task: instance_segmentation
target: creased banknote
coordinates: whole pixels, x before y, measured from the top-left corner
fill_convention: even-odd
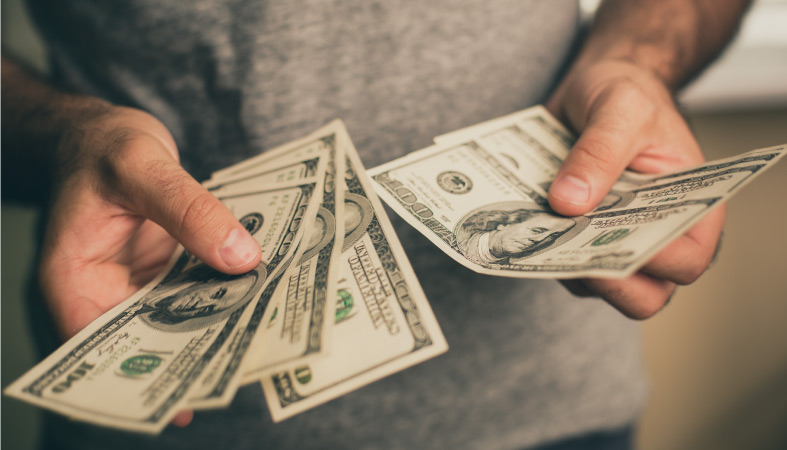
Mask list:
[[[331,335],[331,351],[327,356],[307,362],[293,362],[288,368],[272,373],[261,380],[273,421],[279,421],[319,405],[374,381],[447,351],[447,345],[427,301],[379,200],[374,193],[355,150],[347,138],[344,151],[348,159],[344,179],[345,185],[344,240],[339,266],[338,288],[334,295],[336,303],[335,325]]]
[[[317,176],[271,185],[264,192],[268,194],[259,198],[266,206],[267,216],[249,218],[247,208],[257,206],[241,201],[247,194],[240,194],[254,188],[248,181],[254,178],[242,180],[236,188],[229,183],[218,197],[241,221],[251,231],[255,227],[268,221],[279,221],[286,209],[282,206],[294,198],[298,199],[298,209],[289,214],[288,232],[294,241],[289,247],[272,256],[277,271],[271,271],[270,280],[256,302],[246,310],[239,320],[230,337],[220,349],[210,365],[189,393],[189,407],[194,409],[220,407],[230,403],[239,384],[238,371],[253,338],[258,331],[262,315],[270,302],[274,292],[292,263],[304,250],[299,244],[307,230],[303,225],[315,219],[322,194],[326,161],[316,166]],[[271,239],[266,233],[263,239]],[[304,177],[310,174],[306,171]]]
[[[255,305],[282,262],[296,250],[298,242],[297,223],[313,192],[320,187],[316,179],[271,191],[248,192],[221,197],[261,245],[264,264],[245,274],[233,276],[217,272],[182,250],[176,253],[167,269],[144,288],[93,322],[7,389],[8,394],[77,419],[130,430],[154,433],[160,431],[183,406],[189,392],[236,330],[245,311]]]
[[[475,271],[492,275],[529,278],[625,277],[634,272],[671,241],[782,157],[785,151],[783,146],[760,150],[668,174],[648,175],[626,171],[597,209],[583,216],[565,217],[550,211],[546,198],[549,187],[573,141],[569,133],[542,108],[537,107],[440,137],[436,145],[382,165],[369,171],[378,193],[394,210],[457,262]]]
[[[262,246],[262,264],[244,275],[231,276],[216,272],[180,248],[165,271],[139,292],[93,322],[7,389],[8,394],[80,420],[123,429],[153,433],[160,431],[182,409],[217,408],[228,404],[244,379],[256,380],[267,375],[280,388],[291,376],[301,386],[299,401],[276,412],[277,421],[447,350],[446,344],[417,281],[359,162],[343,124],[337,120],[305,137],[219,171],[203,185],[222,201]],[[303,367],[313,367],[316,375],[313,383],[305,382]],[[281,388],[271,397],[281,401]],[[338,335],[332,332],[338,322]]]
[[[273,306],[264,319],[264,328],[256,338],[249,357],[243,367],[244,379],[255,380],[262,376],[263,372],[294,360],[304,362],[310,359],[327,353],[335,308],[334,296],[339,268],[338,262],[343,238],[344,194],[342,189],[337,189],[337,177],[344,173],[344,157],[339,148],[340,140],[346,138],[346,132],[341,122],[335,121],[323,128],[322,139],[328,149],[326,171],[322,201],[303,244],[303,250],[296,263],[291,266],[274,294]]]

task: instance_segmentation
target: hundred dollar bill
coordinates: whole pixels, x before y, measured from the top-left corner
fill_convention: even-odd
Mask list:
[[[241,192],[245,190],[250,190],[279,185],[318,176],[320,160],[324,156],[319,155],[308,155],[304,159],[286,162],[259,172],[245,172],[221,179],[212,179],[203,183],[204,187],[210,192],[217,196],[230,192]],[[313,146],[322,148],[323,141],[313,142]]]
[[[130,430],[152,433],[160,431],[182,407],[191,389],[233,333],[246,309],[254,304],[270,280],[269,273],[276,273],[278,266],[295,247],[298,237],[293,228],[309,196],[319,186],[315,181],[272,191],[250,192],[232,195],[222,198],[260,244],[265,265],[261,264],[246,274],[233,276],[216,272],[183,250],[176,253],[167,269],[144,288],[96,320],[5,390],[7,394],[80,420]]]
[[[347,188],[345,193],[344,236],[336,295],[337,307],[330,354],[306,363],[294,362],[287,368],[263,377],[262,385],[273,420],[277,422],[335,398],[388,375],[447,351],[447,344],[404,252],[361,164],[359,157],[349,142],[345,152],[348,158],[344,180]]]
[[[335,121],[322,129],[324,134],[319,138],[328,149],[327,162],[322,201],[315,218],[307,228],[307,236],[303,242],[304,251],[284,276],[284,282],[275,290],[271,311],[263,320],[265,327],[256,337],[243,368],[244,378],[248,380],[258,380],[263,370],[267,370],[292,360],[304,361],[327,352],[328,337],[332,326],[335,307],[334,297],[343,233],[343,189],[336,189],[337,174],[344,174],[344,157],[340,150],[341,142],[350,139],[341,121]]]
[[[261,317],[268,305],[275,290],[293,259],[297,258],[304,250],[297,245],[308,231],[303,225],[313,221],[316,216],[322,194],[327,160],[323,159],[316,169],[320,175],[259,188],[263,192],[268,192],[267,196],[259,199],[274,207],[277,198],[299,197],[297,210],[291,213],[287,229],[292,238],[292,244],[287,248],[283,248],[281,253],[272,256],[277,271],[271,273],[270,281],[256,301],[245,310],[237,325],[197,383],[191,389],[188,396],[188,407],[196,409],[216,408],[230,403],[239,384],[239,367],[249,347],[249,343],[258,330]],[[224,183],[219,198],[236,216],[246,218],[250,216],[246,208],[255,206],[237,200],[246,196],[241,194],[253,188],[257,184],[265,184],[270,173],[259,174],[260,183],[254,183],[255,177],[245,177],[234,183]],[[258,221],[264,224],[266,217],[254,217],[254,220],[243,222],[250,230],[256,226]],[[268,220],[275,219],[276,213],[281,214],[281,208],[275,208]],[[313,171],[303,171],[300,176],[307,176]]]
[[[572,142],[566,130],[540,108],[519,113],[439,139],[441,143],[380,166],[369,171],[380,196],[400,215],[456,261],[477,272],[493,275],[527,278],[625,277],[637,270],[661,249],[744,185],[783,156],[785,147],[774,147],[668,174],[648,175],[626,172],[607,197],[592,213],[576,217],[565,217],[554,214],[547,205],[546,192]]]
[[[329,149],[320,139],[335,125],[331,123],[300,139],[286,143],[280,146],[212,173],[211,178],[205,184],[211,188],[226,180],[234,180],[241,179],[248,175],[256,175],[269,172],[273,169],[279,169],[293,162],[306,161],[324,155]],[[287,180],[278,178],[278,182]]]
[[[335,143],[336,124],[332,123],[317,130],[306,137],[283,145],[254,158],[232,166],[231,172],[223,168],[224,176],[214,176],[203,185],[215,195],[257,188],[280,186],[317,176],[321,187],[320,196],[313,196],[310,201],[319,205],[303,215],[298,223],[306,236],[311,236],[315,224],[331,218],[323,212],[326,198],[334,199],[335,167],[331,158]],[[191,392],[188,406],[195,409],[217,408],[230,403],[238,386],[243,383],[241,362],[260,359],[252,344],[260,339],[266,327],[259,325],[266,323],[264,315],[277,308],[279,301],[276,294],[281,280],[288,280],[293,266],[292,262],[299,260],[308,249],[310,242],[304,242],[303,248],[299,248],[280,266],[283,270],[274,276],[260,300],[258,307],[248,309],[232,337],[221,351],[220,355]],[[326,323],[319,315],[313,319],[310,333],[317,342],[312,348],[324,349],[324,345],[320,347],[321,337],[330,326],[317,327],[317,322]]]

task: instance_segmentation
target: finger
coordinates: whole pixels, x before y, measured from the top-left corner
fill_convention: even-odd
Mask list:
[[[637,131],[642,127],[618,108],[605,105],[596,109],[592,114],[582,134],[563,163],[550,188],[548,200],[552,208],[558,213],[572,216],[586,213],[598,204],[607,194],[635,154]]]
[[[641,271],[655,277],[665,279],[681,285],[686,285],[695,281],[708,267],[713,259],[722,231],[725,218],[725,207],[722,205],[712,211],[684,234],[671,243],[643,267]]]
[[[626,316],[633,319],[646,319],[661,310],[675,291],[676,283],[654,277],[645,273],[639,272],[629,277],[621,280],[599,279],[583,279],[585,285]]]
[[[133,142],[134,151],[114,158],[110,163],[116,181],[115,185],[122,198],[129,202],[131,209],[159,224],[188,250],[201,260],[217,270],[232,274],[244,273],[256,266],[261,256],[260,246],[224,205],[197,182],[174,160],[152,141]]]
[[[171,424],[178,427],[185,427],[189,425],[192,421],[194,416],[193,410],[182,410],[172,419]]]

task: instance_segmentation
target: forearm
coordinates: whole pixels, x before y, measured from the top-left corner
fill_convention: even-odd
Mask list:
[[[52,175],[54,167],[62,162],[57,153],[58,147],[66,131],[79,130],[80,126],[91,119],[108,112],[112,108],[109,104],[95,97],[67,93],[52,86],[27,71],[3,54],[2,63],[2,126],[3,198],[30,201],[41,201],[46,194]]]
[[[665,85],[673,91],[683,85],[718,55],[733,35],[750,0],[610,0],[603,3],[596,16],[594,23],[575,63],[575,68],[581,68],[603,59],[631,62],[648,70],[663,81]]]

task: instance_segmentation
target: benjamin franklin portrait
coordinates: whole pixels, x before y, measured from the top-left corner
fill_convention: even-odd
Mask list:
[[[145,296],[145,306],[140,312],[141,318],[150,325],[156,328],[168,331],[187,331],[211,325],[224,319],[247,304],[262,287],[267,274],[264,265],[260,264],[251,271],[241,275],[228,275],[217,271],[202,263],[200,263],[164,283],[157,286]]]
[[[557,215],[533,204],[509,202],[505,204],[490,205],[489,207],[473,212],[461,220],[455,231],[460,249],[467,258],[482,265],[495,264],[508,264],[539,253],[556,245],[556,241],[578,225],[576,219]]]

